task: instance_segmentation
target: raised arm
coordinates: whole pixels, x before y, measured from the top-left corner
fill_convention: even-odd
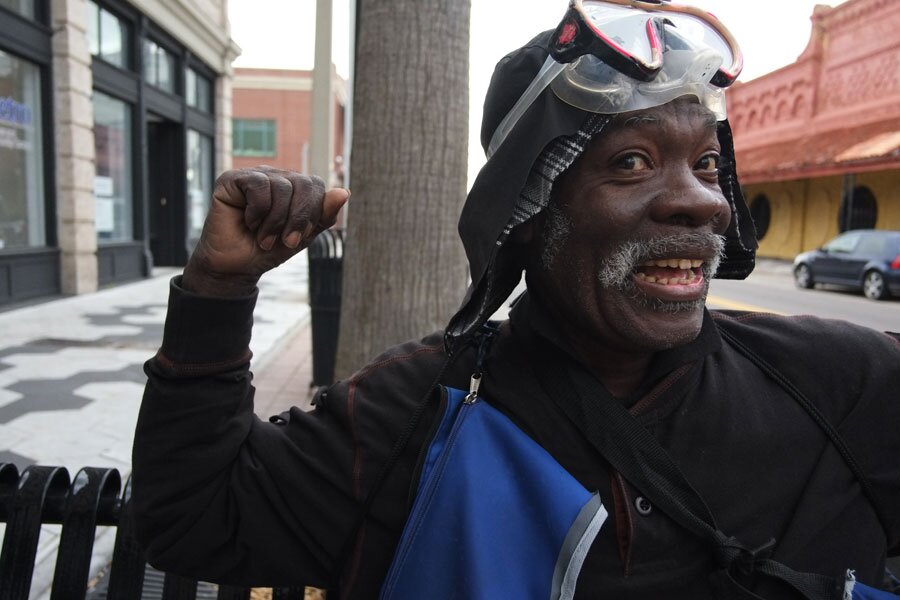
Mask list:
[[[343,189],[325,190],[321,180],[270,168],[226,172],[218,179],[202,236],[181,277],[173,279],[163,344],[157,355],[145,365],[148,381],[135,438],[133,483],[137,527],[151,562],[162,568],[211,581],[275,585],[300,584],[329,585],[335,556],[348,534],[357,508],[350,479],[354,457],[348,424],[340,411],[295,414],[281,425],[261,422],[253,414],[249,343],[257,282],[260,276],[308,246],[314,236],[331,225],[350,194]]]

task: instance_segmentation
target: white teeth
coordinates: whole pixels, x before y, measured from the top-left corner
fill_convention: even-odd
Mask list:
[[[646,276],[645,279],[646,282],[651,283],[656,283],[657,281],[656,277],[652,276]]]
[[[665,278],[658,278],[656,282],[661,285],[668,285],[669,281],[669,279]]]
[[[654,266],[664,268],[679,268],[683,270],[700,267],[703,263],[703,260],[691,259],[685,259],[672,258],[668,259],[648,260],[639,266],[652,267]]]
[[[647,278],[646,274],[642,272],[638,272],[637,275],[637,277],[641,280],[646,280]]]

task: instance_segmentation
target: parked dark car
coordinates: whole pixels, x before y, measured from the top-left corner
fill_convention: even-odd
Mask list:
[[[794,279],[799,288],[812,288],[816,284],[832,284],[861,290],[867,298],[879,300],[894,295],[900,296],[900,231],[876,230],[856,230],[846,232],[833,239],[820,248],[797,255],[794,260]]]

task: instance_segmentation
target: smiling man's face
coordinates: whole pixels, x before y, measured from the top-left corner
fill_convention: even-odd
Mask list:
[[[600,344],[606,352],[648,353],[688,343],[699,333],[708,285],[720,258],[723,234],[732,215],[718,183],[717,165],[720,158],[715,119],[708,110],[686,98],[662,106],[619,116],[592,141],[578,160],[555,182],[551,207],[547,212],[539,257],[529,269],[529,285],[563,321],[564,328],[579,348]]]

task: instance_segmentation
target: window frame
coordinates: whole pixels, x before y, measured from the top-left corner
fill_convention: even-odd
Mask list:
[[[235,118],[232,119],[232,152],[234,157],[273,157],[277,156],[277,120],[265,118]],[[244,144],[238,144],[239,135],[242,141],[245,134],[245,126],[250,123],[254,123],[270,125],[271,149],[265,144],[266,138],[270,131],[263,131],[263,148],[258,151],[247,150]],[[237,126],[240,122],[241,127]]]
[[[97,54],[91,53],[92,59],[97,59],[104,64],[123,71],[134,71],[137,61],[135,55],[135,40],[139,37],[133,15],[129,15],[106,3],[98,0],[87,0],[86,4],[94,4],[98,10],[98,21],[96,25],[98,50]],[[102,46],[103,34],[102,23],[103,11],[115,18],[119,23],[125,35],[122,41],[122,51],[124,56],[123,64],[118,64],[107,59],[102,53]],[[89,38],[88,43],[92,43]]]

